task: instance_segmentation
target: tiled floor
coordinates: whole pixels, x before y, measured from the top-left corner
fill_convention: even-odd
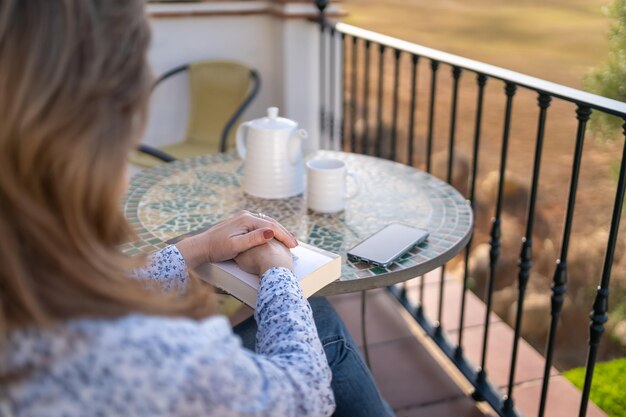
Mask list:
[[[383,290],[368,291],[366,309],[366,330],[372,371],[384,396],[394,409],[399,417],[476,416],[495,416],[495,412],[483,404],[476,404],[470,397],[471,387],[453,368],[416,324],[402,312],[402,307]],[[544,361],[541,355],[523,340],[519,348],[517,371],[515,375],[514,395],[516,407],[526,416],[537,415]],[[513,332],[508,325],[492,314],[486,367],[489,379],[504,391],[508,382]],[[485,305],[477,298],[468,292],[466,303],[463,344],[466,355],[474,364],[479,363],[482,346],[483,324],[485,317]],[[579,392],[553,368],[546,416],[576,416],[580,397]],[[456,343],[458,336],[460,305],[462,286],[452,279],[446,279],[444,289],[442,320],[451,340]],[[361,293],[354,293],[330,297],[331,301],[343,319],[357,343],[362,344],[361,327]],[[424,288],[424,304],[427,315],[432,318],[437,318],[439,297],[439,274],[433,274],[426,277]],[[416,301],[419,297],[419,286],[416,279],[409,283],[409,297]],[[594,404],[589,403],[588,417],[605,416]]]
[[[415,336],[414,331],[402,316],[397,304],[382,290],[368,292],[366,317],[368,345],[372,370],[383,395],[394,409],[399,417],[474,416],[490,415],[483,413],[475,406],[474,402],[433,356],[425,344]],[[360,321],[361,295],[357,293],[330,297],[331,301],[344,320],[355,340],[361,345],[361,325]]]

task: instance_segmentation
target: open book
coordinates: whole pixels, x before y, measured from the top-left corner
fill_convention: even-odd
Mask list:
[[[307,298],[341,276],[341,256],[334,254],[299,241],[299,245],[291,250],[294,257],[294,271],[304,294]],[[196,269],[204,281],[229,293],[252,308],[256,307],[256,299],[259,286],[259,277],[241,270],[233,260],[222,262],[205,264]]]

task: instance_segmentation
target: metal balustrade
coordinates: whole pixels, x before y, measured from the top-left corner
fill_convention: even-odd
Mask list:
[[[557,333],[567,287],[567,262],[587,124],[593,111],[607,113],[626,120],[626,104],[522,74],[425,47],[345,24],[329,22],[323,15],[328,1],[318,0],[320,36],[320,127],[323,147],[375,155],[415,165],[417,114],[418,106],[428,105],[427,119],[418,121],[426,126],[424,170],[432,173],[438,86],[446,66],[451,72],[451,102],[445,179],[451,183],[453,176],[460,78],[475,77],[476,100],[468,198],[473,207],[476,201],[476,182],[482,134],[486,85],[490,83],[502,83],[504,87],[505,108],[499,163],[497,194],[489,238],[489,273],[486,295],[486,313],[483,328],[481,361],[477,370],[466,358],[463,345],[469,258],[472,244],[471,240],[464,254],[463,287],[457,344],[450,342],[442,330],[444,278],[441,274],[437,319],[427,317],[423,308],[424,280],[420,281],[419,302],[415,306],[408,300],[406,287],[398,286],[389,289],[474,387],[473,397],[478,401],[487,401],[500,416],[519,416],[515,403],[514,381],[516,372],[526,290],[532,268],[533,244],[542,154],[549,108],[556,101],[572,103],[576,106],[577,127],[560,250],[552,280],[551,317],[545,350],[545,362],[538,416],[544,416]],[[502,227],[502,212],[513,108],[518,90],[531,91],[537,95],[538,116],[527,213],[519,260],[517,309],[515,314],[514,339],[506,394],[502,392],[489,381],[486,364],[496,269],[501,255]],[[591,311],[586,373],[579,413],[581,417],[586,413],[598,348],[607,318],[609,286],[626,184],[626,145],[621,160],[602,272]],[[402,108],[399,100],[400,59],[409,56],[410,79],[408,108]],[[427,103],[418,103],[419,62],[429,62],[430,86]],[[399,112],[408,112],[406,149],[399,149]],[[386,133],[383,117],[388,101],[385,97],[391,97],[391,131]],[[391,89],[385,89],[385,80],[390,71],[393,82]],[[359,133],[357,116],[366,121]],[[376,74],[377,84],[371,82],[371,74]],[[375,96],[375,109],[372,105],[371,95]],[[385,65],[391,56],[391,68]],[[384,143],[383,136],[389,137],[389,143]],[[373,116],[375,130],[370,121]]]

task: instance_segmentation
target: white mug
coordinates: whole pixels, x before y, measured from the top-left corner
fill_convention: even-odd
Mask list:
[[[356,196],[359,192],[360,186],[358,177],[354,174],[348,171],[345,163],[339,159],[314,159],[307,162],[307,202],[308,208],[316,212],[323,213],[334,213],[339,212],[345,209],[346,201]],[[350,195],[347,194],[347,176],[353,177],[357,183],[356,190]]]

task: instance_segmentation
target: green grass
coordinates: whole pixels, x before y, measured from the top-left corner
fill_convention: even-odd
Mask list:
[[[622,358],[602,363],[598,363],[595,368],[590,399],[611,417],[626,417],[626,395],[624,395],[624,387],[626,387],[626,358]],[[584,383],[585,368],[576,368],[564,373],[564,376],[571,382],[581,390]]]

